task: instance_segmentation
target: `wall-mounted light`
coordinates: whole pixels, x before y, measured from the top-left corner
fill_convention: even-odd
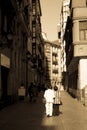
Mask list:
[[[13,34],[10,30],[7,35],[8,40],[11,41],[13,40]]]
[[[31,58],[31,54],[28,50],[26,54],[27,60],[30,60]]]
[[[7,34],[8,43],[8,47],[10,47],[12,43],[14,36],[13,32],[11,31],[10,30]]]
[[[9,48],[13,40],[13,34],[10,30],[9,32],[3,32],[1,37],[0,46],[2,48],[8,47]]]

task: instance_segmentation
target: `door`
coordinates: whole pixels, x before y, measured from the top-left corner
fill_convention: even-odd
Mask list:
[[[8,77],[9,69],[3,66],[1,66],[1,81],[2,95],[2,100],[5,100],[7,97],[7,81]]]

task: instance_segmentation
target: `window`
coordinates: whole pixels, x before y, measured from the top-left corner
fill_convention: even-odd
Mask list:
[[[32,52],[34,56],[36,53],[36,44],[34,42],[32,45]]]
[[[36,41],[35,37],[34,39],[33,37],[33,43],[37,42]]]
[[[36,7],[35,3],[32,3],[33,15],[37,14],[36,13]]]
[[[36,37],[36,28],[34,24],[33,25],[32,29],[33,37],[33,38]]]
[[[84,40],[85,39],[84,35],[84,31],[80,30],[80,40]]]
[[[85,41],[83,40],[87,40],[87,21],[80,21],[79,24],[79,34],[80,40]]]
[[[87,41],[87,30],[85,30],[85,38]]]

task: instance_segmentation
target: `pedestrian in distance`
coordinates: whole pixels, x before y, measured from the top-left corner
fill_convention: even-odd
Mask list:
[[[50,86],[45,90],[44,95],[44,97],[46,100],[45,106],[46,110],[46,116],[48,117],[52,116],[53,112],[53,102],[55,97],[54,92],[55,91],[53,91],[51,86]]]
[[[54,93],[55,97],[53,105],[53,115],[59,115],[59,111],[60,99],[60,92],[58,88],[59,87],[55,85],[54,88]]]
[[[38,91],[36,83],[33,83],[32,90],[33,97],[32,98],[32,102],[36,102],[38,95]]]
[[[33,89],[33,84],[32,81],[28,87],[29,100],[31,102],[32,102],[33,94],[32,87]]]

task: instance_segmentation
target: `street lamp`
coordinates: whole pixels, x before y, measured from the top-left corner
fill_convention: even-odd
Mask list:
[[[8,49],[11,45],[13,38],[13,34],[10,30],[9,32],[3,32],[1,38],[0,43],[0,47],[3,48],[8,47]]]
[[[11,41],[13,40],[13,34],[10,30],[7,35],[8,40]]]

